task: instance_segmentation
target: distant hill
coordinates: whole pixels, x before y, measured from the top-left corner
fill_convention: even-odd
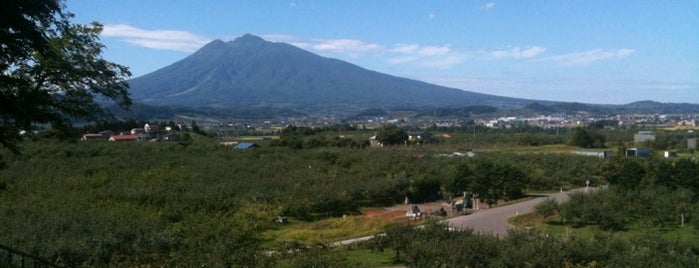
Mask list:
[[[699,113],[699,104],[681,103],[663,103],[652,101],[640,101],[632,103],[618,106],[611,107],[611,109],[617,112],[622,113],[648,113],[652,111],[654,113],[672,113],[676,114],[693,113]]]
[[[532,102],[528,100],[476,93],[388,75],[373,71],[336,59],[326,58],[284,43],[274,43],[248,34],[229,42],[217,40],[211,42],[186,58],[154,72],[129,80],[133,101],[153,105],[167,105],[228,108],[237,107],[270,107],[289,108],[305,111],[330,110],[344,110],[356,113],[372,108],[417,107],[434,107],[486,105],[498,108],[514,108],[523,106]]]

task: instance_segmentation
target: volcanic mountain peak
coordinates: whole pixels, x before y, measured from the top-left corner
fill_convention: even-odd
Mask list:
[[[308,109],[320,106],[336,108],[349,107],[354,110],[359,109],[388,107],[445,106],[491,105],[495,107],[519,107],[532,101],[475,93],[392,76],[368,70],[340,60],[325,58],[288,44],[269,42],[255,35],[247,34],[228,42],[214,40],[186,58],[168,66],[130,81],[134,101],[155,105],[172,105],[230,107],[300,107]]]
[[[231,42],[235,43],[254,44],[261,44],[266,42],[268,41],[266,41],[260,37],[248,33],[238,38]]]

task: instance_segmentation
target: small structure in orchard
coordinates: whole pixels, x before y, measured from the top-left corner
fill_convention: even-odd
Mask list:
[[[406,213],[406,217],[415,218],[416,218],[422,217],[423,213],[420,210],[417,205],[412,204],[412,205],[409,206],[409,208]]]

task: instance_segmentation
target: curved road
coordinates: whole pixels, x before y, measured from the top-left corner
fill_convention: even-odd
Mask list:
[[[552,194],[543,194],[539,197],[528,200],[499,207],[477,210],[468,215],[459,216],[444,220],[443,222],[454,228],[468,228],[482,234],[488,234],[503,237],[507,235],[507,230],[513,227],[508,224],[508,219],[515,216],[533,211],[535,206],[543,201],[547,198],[554,198],[560,203],[567,201],[570,193],[577,191],[586,191],[585,187],[570,191],[560,192]],[[372,235],[335,242],[330,244],[332,246],[346,245],[371,239],[375,236]],[[587,190],[591,191],[597,188],[591,187]]]
[[[535,206],[543,201],[547,198],[554,198],[560,203],[567,200],[571,191],[566,191],[553,194],[547,194],[533,199],[504,206],[492,208],[477,210],[471,214],[452,218],[443,221],[451,227],[458,228],[469,228],[479,233],[485,234],[489,234],[501,237],[507,235],[507,230],[513,227],[508,224],[508,219],[515,216],[533,211]],[[576,189],[574,191],[585,190],[583,189]]]

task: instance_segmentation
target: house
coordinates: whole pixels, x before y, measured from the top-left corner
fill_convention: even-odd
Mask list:
[[[381,147],[384,145],[378,140],[376,135],[369,137],[370,147]]]
[[[234,149],[245,150],[258,147],[260,146],[254,143],[242,142],[235,146]]]
[[[143,128],[135,128],[131,129],[130,133],[133,135],[142,134],[146,133],[146,130]]]
[[[627,148],[625,152],[625,156],[629,157],[631,156],[642,157],[646,157],[650,156],[650,148],[648,147],[638,147],[636,148]]]
[[[430,139],[431,138],[431,134],[423,131],[410,131],[408,135],[408,140],[411,141],[425,141]]]
[[[145,140],[146,136],[144,135],[136,135],[132,134],[130,135],[114,135],[109,138],[109,141],[119,142],[130,141],[141,141]]]
[[[158,131],[160,126],[159,125],[157,122],[152,122],[150,123],[146,123],[143,128],[146,133],[149,133]]]
[[[93,133],[87,133],[82,136],[81,140],[85,141],[88,140],[103,140],[104,138],[105,137],[101,134]]]
[[[81,138],[81,140],[106,140],[113,135],[113,132],[110,130],[105,130],[98,133],[88,133],[84,134]]]
[[[170,133],[172,134],[167,134],[162,136],[162,140],[167,141],[179,141],[180,139],[179,135]]]
[[[408,141],[413,143],[420,144],[427,143],[431,143],[433,142],[431,134],[427,132],[421,131],[412,131],[408,133]]]
[[[677,157],[677,152],[675,151],[665,151],[664,153],[664,157],[667,158],[672,158]]]
[[[655,133],[652,131],[640,131],[636,134],[634,134],[634,141],[635,143],[639,143],[647,141],[655,141],[656,137]]]

